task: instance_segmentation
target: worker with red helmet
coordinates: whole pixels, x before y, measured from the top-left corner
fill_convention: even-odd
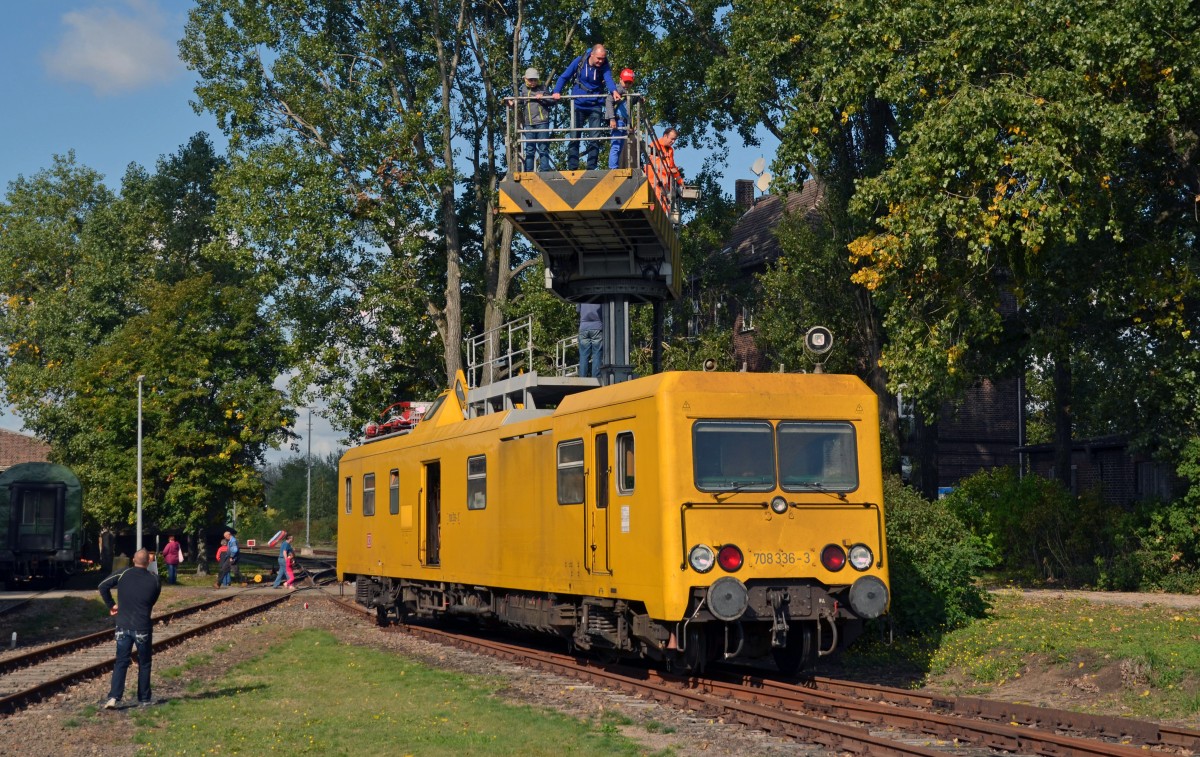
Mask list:
[[[608,121],[611,132],[611,142],[608,166],[610,170],[622,167],[629,167],[630,160],[624,150],[628,128],[630,123],[630,117],[625,100],[617,101],[610,95],[605,102],[605,116]],[[620,71],[617,91],[623,98],[633,86],[634,72],[629,67]]]

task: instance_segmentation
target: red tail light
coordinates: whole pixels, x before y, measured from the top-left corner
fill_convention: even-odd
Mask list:
[[[840,571],[846,565],[846,553],[838,544],[830,544],[823,549],[821,555],[821,563],[827,569],[834,572]]]
[[[735,545],[729,544],[720,548],[718,555],[718,564],[727,572],[736,572],[742,567],[744,560],[742,551]]]

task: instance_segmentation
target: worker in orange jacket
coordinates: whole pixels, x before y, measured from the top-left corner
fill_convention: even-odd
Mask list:
[[[651,177],[654,181],[656,192],[659,196],[660,201],[664,201],[664,195],[670,195],[669,187],[672,179],[676,186],[681,186],[683,182],[682,172],[675,163],[673,146],[678,137],[678,130],[673,127],[668,127],[661,138],[654,142],[650,151],[650,165]]]

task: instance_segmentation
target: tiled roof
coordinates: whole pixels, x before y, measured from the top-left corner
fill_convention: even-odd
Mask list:
[[[733,228],[729,243],[725,249],[734,256],[740,267],[746,268],[761,264],[778,256],[780,252],[779,244],[773,232],[783,219],[786,213],[810,213],[818,207],[823,197],[824,189],[820,182],[811,179],[805,182],[801,190],[783,195],[770,194],[759,198],[755,205],[744,213]]]
[[[47,462],[50,449],[49,445],[34,437],[7,430],[0,429],[0,471],[21,463],[28,462]]]

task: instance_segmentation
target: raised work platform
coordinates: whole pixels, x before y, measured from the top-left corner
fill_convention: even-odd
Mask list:
[[[547,285],[564,299],[575,302],[602,301],[606,296],[619,295],[634,301],[652,302],[678,298],[681,284],[680,243],[668,212],[641,168],[585,171],[515,172],[500,183],[500,210],[542,253],[552,278]]]

